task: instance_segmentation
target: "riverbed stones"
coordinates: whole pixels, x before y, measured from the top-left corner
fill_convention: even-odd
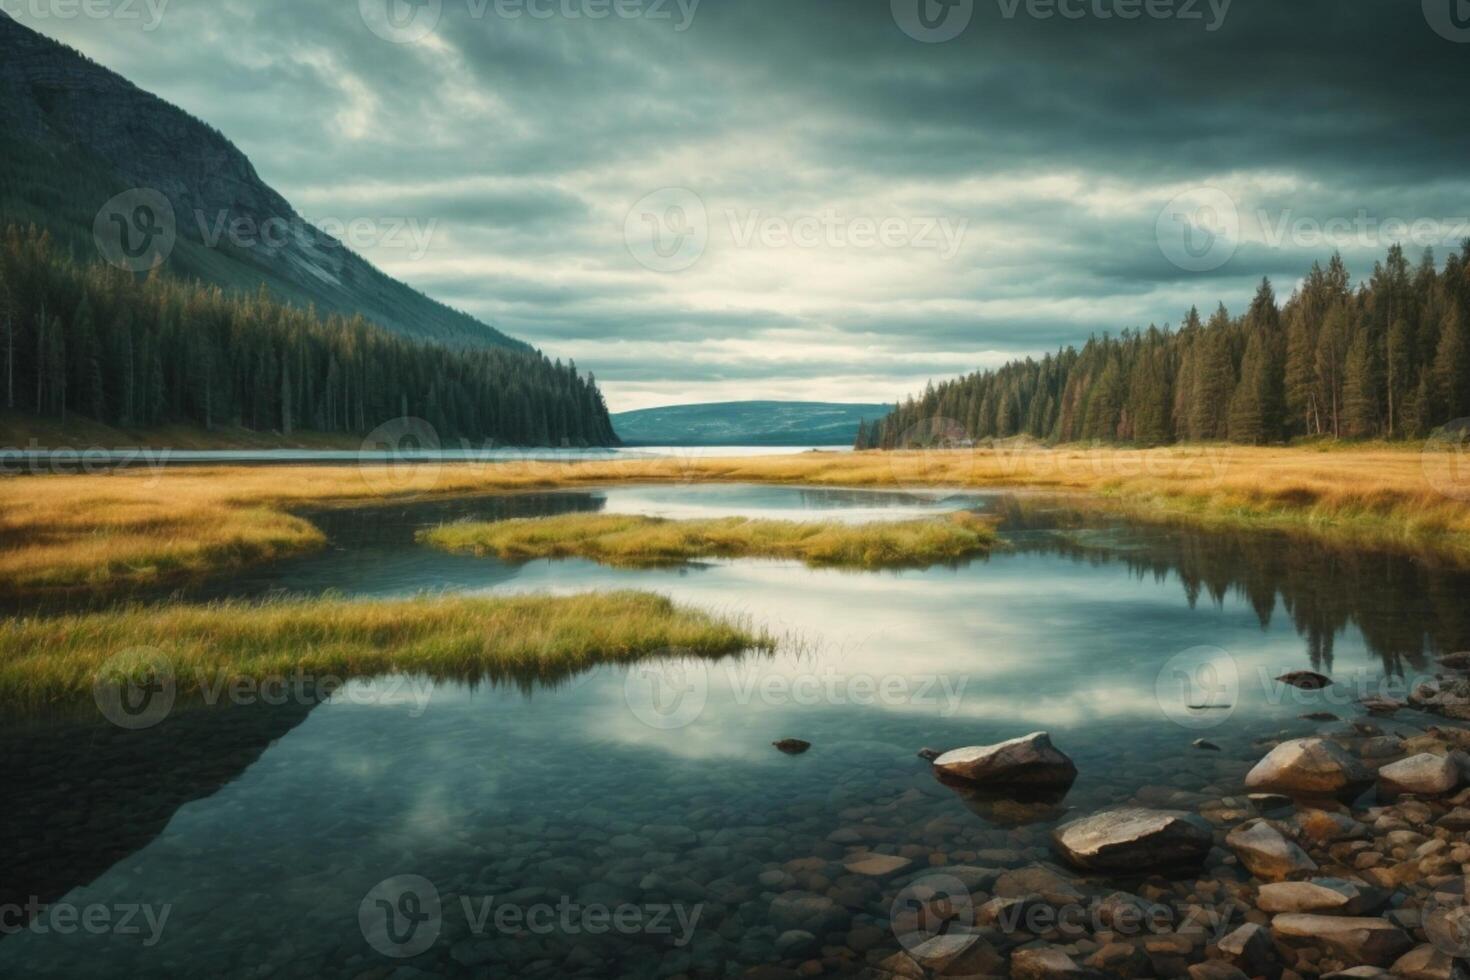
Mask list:
[[[1022,948],[1014,951],[1011,958],[1011,980],[1104,980],[1105,975],[1080,965],[1066,952],[1060,948],[1043,946]]]
[[[993,745],[961,748],[944,753],[934,760],[934,768],[942,776],[968,783],[1043,788],[1067,788],[1075,781],[1077,770],[1072,760],[1053,746],[1047,732],[1035,732],[1024,736]]]
[[[1470,976],[1470,971],[1462,961],[1454,958],[1444,951],[1431,944],[1426,943],[1418,946],[1406,953],[1393,963],[1391,970],[1393,976],[1402,980],[1467,980]]]
[[[910,859],[894,855],[878,854],[860,854],[848,859],[843,866],[849,873],[876,878],[888,877],[909,868],[914,863]]]
[[[1225,842],[1236,854],[1247,869],[1258,878],[1271,883],[1317,871],[1318,866],[1299,846],[1288,840],[1270,823],[1260,818],[1242,824],[1227,835]]]
[[[1079,902],[1084,894],[1070,881],[1052,869],[1043,865],[1034,864],[1023,868],[1005,872],[998,877],[994,886],[994,895],[1003,898],[1022,898],[1037,896],[1057,907]]]
[[[1201,863],[1209,851],[1213,840],[1209,824],[1197,815],[1182,811],[1139,808],[1124,808],[1101,812],[1061,826],[1053,834],[1054,847],[1072,864],[1088,870],[1118,872],[1139,871]]]
[[[1282,969],[1269,933],[1260,923],[1249,922],[1222,937],[1211,952],[1212,956],[1229,963],[1249,976],[1273,978],[1278,977]]]
[[[841,906],[826,896],[799,890],[790,890],[775,897],[770,905],[770,920],[775,927],[783,931],[795,930],[821,934],[841,925],[847,920],[847,913]]]
[[[1415,945],[1405,932],[1386,919],[1371,917],[1344,917],[1328,915],[1290,913],[1277,915],[1271,920],[1271,928],[1275,938],[1289,946],[1300,944],[1323,947],[1352,963],[1373,966],[1387,966]]]
[[[1422,753],[1384,766],[1378,770],[1378,782],[1380,793],[1390,799],[1405,794],[1421,796],[1439,796],[1452,792],[1461,782],[1461,773],[1458,765],[1450,756]]]
[[[1375,913],[1387,902],[1387,895],[1380,890],[1340,878],[1317,878],[1304,881],[1272,882],[1262,885],[1258,892],[1257,907],[1266,912],[1275,913],[1318,913],[1356,916]]]
[[[1361,764],[1338,745],[1321,738],[1304,738],[1283,742],[1266,755],[1246,776],[1245,785],[1249,790],[1276,792],[1302,796],[1333,796],[1343,798],[1355,797],[1372,783],[1372,776]]]
[[[1213,960],[1191,965],[1188,969],[1188,977],[1192,980],[1251,980],[1250,976],[1232,965],[1219,960]]]

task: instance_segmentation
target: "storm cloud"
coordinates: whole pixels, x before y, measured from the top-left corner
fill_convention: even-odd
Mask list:
[[[851,0],[372,0],[308,3],[297,0],[108,0],[90,9],[58,0],[0,0],[19,21],[61,40],[222,129],[309,219],[416,219],[431,231],[424,253],[387,243],[364,252],[393,275],[597,374],[614,409],[745,397],[888,401],[939,378],[1126,328],[1177,322],[1191,304],[1242,306],[1264,275],[1287,295],[1312,263],[1339,249],[1359,276],[1396,240],[1414,255],[1470,238],[1470,128],[1464,125],[1463,94],[1470,77],[1470,34],[1450,16],[1452,0]]]

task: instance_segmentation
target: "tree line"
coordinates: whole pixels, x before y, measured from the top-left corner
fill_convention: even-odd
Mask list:
[[[1119,337],[1094,336],[1079,350],[1071,347],[928,387],[885,418],[860,426],[856,448],[901,448],[955,440],[1027,436],[1053,442],[1100,441],[1155,445],[1184,441],[1222,441],[1265,445],[1301,437],[1413,439],[1426,437],[1437,427],[1470,413],[1470,247],[1469,240],[1439,268],[1430,249],[1413,268],[1397,244],[1356,289],[1339,254],[1324,267],[1318,262],[1285,304],[1279,306],[1270,280],[1263,280],[1246,312],[1234,317],[1222,303],[1206,321],[1192,308],[1178,329],[1125,330]]]
[[[101,263],[79,264],[44,231],[12,224],[4,228],[0,260],[0,326],[4,372],[0,394],[5,408],[64,421],[74,415],[127,428],[191,422],[209,430],[224,425],[287,434],[297,430],[360,435],[395,417],[414,416],[428,420],[443,441],[516,445],[611,445],[617,441],[594,377],[535,352],[496,349],[463,351],[398,337],[357,316],[323,315],[273,300],[265,288],[245,296],[155,271],[143,278]]]

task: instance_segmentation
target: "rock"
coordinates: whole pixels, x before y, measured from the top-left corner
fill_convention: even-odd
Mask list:
[[[1252,980],[1248,975],[1232,965],[1219,960],[1213,960],[1191,965],[1188,969],[1189,980]]]
[[[1291,823],[1296,829],[1300,836],[1314,843],[1324,844],[1347,840],[1369,839],[1373,835],[1368,827],[1345,814],[1311,808],[1298,811],[1291,819]]]
[[[1470,651],[1462,651],[1444,655],[1439,658],[1440,664],[1448,669],[1464,671],[1470,671]]]
[[[1276,680],[1301,689],[1310,690],[1323,689],[1331,684],[1330,678],[1322,674],[1308,670],[1302,670],[1286,673],[1276,678]]]
[[[1248,870],[1257,877],[1269,882],[1282,881],[1293,876],[1316,871],[1318,866],[1299,846],[1287,840],[1272,826],[1264,820],[1256,819],[1245,823],[1234,829],[1227,836],[1225,842],[1237,855]]]
[[[1338,715],[1334,713],[1325,711],[1315,711],[1302,714],[1297,717],[1303,720],[1326,722],[1340,720]]]
[[[1269,933],[1264,927],[1256,923],[1247,923],[1221,938],[1215,947],[1214,954],[1252,977],[1277,977],[1282,969]]]
[[[851,873],[869,877],[881,878],[890,876],[906,869],[912,865],[912,860],[894,855],[874,854],[866,854],[853,857],[844,863],[844,868]]]
[[[797,738],[784,738],[772,743],[780,751],[787,754],[800,754],[805,752],[811,747],[811,743]]]
[[[1359,762],[1334,743],[1318,738],[1305,738],[1284,742],[1265,756],[1246,776],[1245,785],[1250,790],[1279,792],[1293,795],[1355,797],[1372,782],[1372,776]]]
[[[1354,916],[1377,913],[1386,903],[1388,896],[1379,890],[1337,878],[1317,878],[1306,881],[1268,883],[1260,887],[1256,906],[1267,913],[1322,913]]]
[[[909,951],[909,955],[924,968],[940,975],[990,975],[1000,971],[1005,961],[988,942],[978,935],[966,933],[948,933],[933,937],[915,946]]]
[[[965,865],[949,865],[943,867],[942,873],[957,880],[968,890],[972,892],[984,890],[988,891],[1002,873],[1002,869]]]
[[[943,775],[966,782],[1032,786],[1070,786],[1077,776],[1077,769],[1071,759],[1052,746],[1048,733],[1036,732],[1031,734],[994,745],[963,748],[944,753],[934,760],[934,768]]]
[[[1191,745],[1197,749],[1211,751],[1220,751],[1220,747],[1216,744],[1205,739],[1200,738],[1193,741]]]
[[[1208,823],[1196,815],[1181,811],[1126,808],[1098,813],[1060,826],[1053,834],[1054,847],[1069,861],[1080,868],[1099,871],[1135,871],[1200,863],[1209,852],[1213,839]]]
[[[783,957],[798,957],[817,949],[817,938],[812,933],[802,930],[788,930],[780,935],[776,941],[776,950]]]
[[[1052,905],[1061,906],[1079,902],[1084,896],[1071,882],[1048,867],[1034,864],[1023,868],[1005,872],[995,882],[994,895],[1003,898],[1023,898],[1037,895]]]
[[[1096,915],[1099,922],[1116,933],[1128,936],[1136,936],[1148,931],[1155,931],[1150,924],[1162,921],[1172,921],[1172,914],[1167,907],[1151,903],[1131,893],[1119,891],[1109,894],[1096,905]]]
[[[1145,977],[1151,974],[1151,964],[1145,952],[1137,946],[1127,942],[1113,942],[1106,944],[1086,959],[1085,965],[1093,969],[1101,971],[1111,976],[1124,977]]]
[[[920,749],[917,754],[919,758],[932,762],[941,755],[940,751],[927,747]]]
[[[1392,698],[1384,697],[1371,697],[1362,699],[1359,704],[1372,715],[1384,716],[1391,715],[1407,706],[1407,702]]]
[[[1378,772],[1379,792],[1390,799],[1403,794],[1411,794],[1421,796],[1439,796],[1453,791],[1461,782],[1461,772],[1454,760],[1447,756],[1422,753],[1382,767]]]
[[[1382,918],[1348,917],[1308,914],[1281,914],[1272,918],[1271,927],[1275,937],[1289,945],[1302,943],[1313,946],[1321,946],[1355,964],[1378,966],[1386,966],[1411,948],[1413,943],[1409,936],[1396,926]]]
[[[1431,944],[1426,943],[1414,948],[1394,962],[1391,968],[1393,976],[1402,980],[1465,980],[1470,974],[1463,962]]]
[[[826,896],[799,890],[791,890],[778,895],[771,903],[769,917],[772,924],[781,931],[798,930],[821,934],[843,924],[848,918],[847,911]]]
[[[1011,980],[1103,980],[1104,975],[1079,965],[1064,951],[1055,947],[1031,947],[1014,950],[1011,959]]]

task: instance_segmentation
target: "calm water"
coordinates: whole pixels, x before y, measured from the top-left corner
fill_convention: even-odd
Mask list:
[[[1047,833],[1063,813],[1132,800],[1188,804],[1236,792],[1264,737],[1332,727],[1297,716],[1324,708],[1352,720],[1357,693],[1402,690],[1438,651],[1470,648],[1470,579],[1406,557],[1363,554],[1256,536],[1139,528],[1084,520],[1046,498],[1002,495],[918,496],[879,492],[707,486],[547,493],[315,514],[331,547],[189,592],[188,599],[334,591],[371,598],[446,589],[495,594],[633,587],[751,620],[802,641],[777,655],[596,669],[553,686],[379,681],[351,684],[328,701],[174,711],[161,725],[131,733],[89,718],[4,729],[3,902],[38,901],[110,916],[111,928],[61,930],[53,917],[0,941],[0,975],[113,976],[393,976],[714,976],[851,949],[854,973],[872,951],[897,951],[888,915],[901,890],[935,864],[1013,867],[1048,858]],[[446,520],[601,510],[686,516],[734,513],[872,520],[962,507],[996,514],[1007,544],[985,560],[921,571],[854,573],[759,561],[711,562],[664,570],[614,570],[581,561],[510,563],[434,553],[413,544],[414,531]],[[967,798],[936,782],[916,750],[998,741],[1044,727],[1082,772],[1066,799],[1026,802]],[[1309,666],[1331,674],[1339,686],[1328,692],[1282,691],[1269,678]],[[914,862],[884,879],[848,873],[843,862],[867,850]],[[791,735],[814,743],[806,755],[784,756],[769,743]],[[1427,719],[1404,711],[1386,726],[1409,732]],[[1190,747],[1201,736],[1221,746],[1217,754]]]

